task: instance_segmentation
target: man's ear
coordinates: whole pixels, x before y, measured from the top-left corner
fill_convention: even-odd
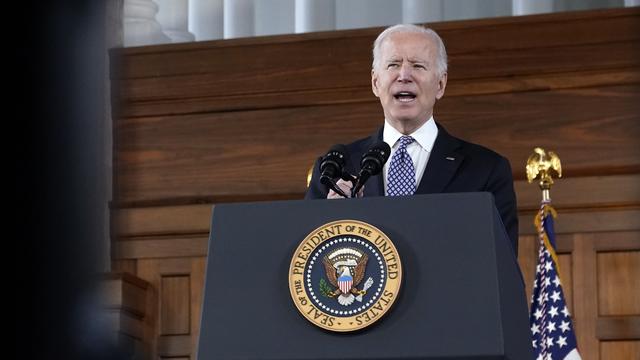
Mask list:
[[[379,97],[379,92],[377,87],[378,83],[378,77],[375,71],[375,69],[372,69],[371,73],[371,77],[372,91],[376,97]]]
[[[440,77],[439,81],[438,82],[438,91],[436,95],[436,99],[438,100],[442,98],[444,94],[447,82],[448,75],[445,71]]]

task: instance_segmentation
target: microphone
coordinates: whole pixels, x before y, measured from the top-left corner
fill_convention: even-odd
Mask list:
[[[320,182],[331,189],[338,194],[346,198],[349,196],[337,186],[335,179],[343,177],[343,171],[346,160],[345,153],[347,152],[345,146],[341,144],[336,144],[330,148],[326,154],[321,159],[319,167],[321,175],[320,178]]]
[[[357,181],[351,192],[353,198],[364,185],[367,180],[372,176],[378,175],[382,171],[383,167],[390,155],[391,149],[389,145],[382,140],[374,145],[365,153],[363,155],[361,159],[361,169],[357,179]]]

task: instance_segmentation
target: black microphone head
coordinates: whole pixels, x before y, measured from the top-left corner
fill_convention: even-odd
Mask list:
[[[346,160],[346,146],[341,144],[337,144],[332,146],[328,151],[322,158],[319,166],[321,175],[322,175],[321,181],[327,177],[334,179],[338,178],[341,176]]]
[[[369,171],[371,176],[375,176],[381,172],[384,165],[388,159],[390,155],[391,149],[389,145],[384,141],[380,141],[372,146],[366,153],[364,153],[361,159],[361,168]]]

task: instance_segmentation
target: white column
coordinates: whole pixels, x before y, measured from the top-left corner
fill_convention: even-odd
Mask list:
[[[545,13],[549,13],[553,12],[553,0],[512,0],[512,9],[513,15],[523,15]]]
[[[223,0],[189,0],[189,31],[194,34],[197,41],[222,39],[224,34],[223,18]]]
[[[402,0],[336,0],[336,29],[347,29],[373,27],[393,25],[402,22]]]
[[[294,33],[295,27],[295,0],[259,0],[255,1],[254,14],[254,35],[257,36],[283,34],[289,34]]]
[[[403,23],[422,23],[442,21],[444,16],[444,8],[442,0],[403,0]]]
[[[335,21],[336,15],[335,4],[335,0],[295,0],[295,32],[297,33],[333,30],[335,29]]]
[[[639,6],[640,4],[640,0],[625,0],[624,3],[625,7]]]
[[[162,27],[162,31],[175,43],[195,41],[195,36],[188,31],[188,0],[155,0],[159,7],[158,20]]]
[[[247,37],[254,35],[254,0],[224,0],[224,38],[226,39],[230,38]]]
[[[123,17],[123,42],[125,47],[132,46],[138,46],[168,43],[172,41],[162,32],[160,24],[156,20],[155,16],[158,11],[158,6],[151,0],[124,0]]]
[[[512,5],[512,0],[443,0],[444,12],[443,20],[450,20],[473,19],[485,18],[503,16],[510,16],[513,14]]]

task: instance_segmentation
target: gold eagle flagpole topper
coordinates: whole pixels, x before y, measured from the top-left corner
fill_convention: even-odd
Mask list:
[[[543,203],[548,203],[551,201],[550,196],[550,187],[554,184],[553,177],[558,177],[559,179],[562,175],[561,162],[557,154],[552,151],[546,152],[543,148],[536,147],[533,154],[529,156],[526,166],[527,179],[529,183],[536,179],[540,179],[539,184],[540,188],[542,191],[542,199]]]

